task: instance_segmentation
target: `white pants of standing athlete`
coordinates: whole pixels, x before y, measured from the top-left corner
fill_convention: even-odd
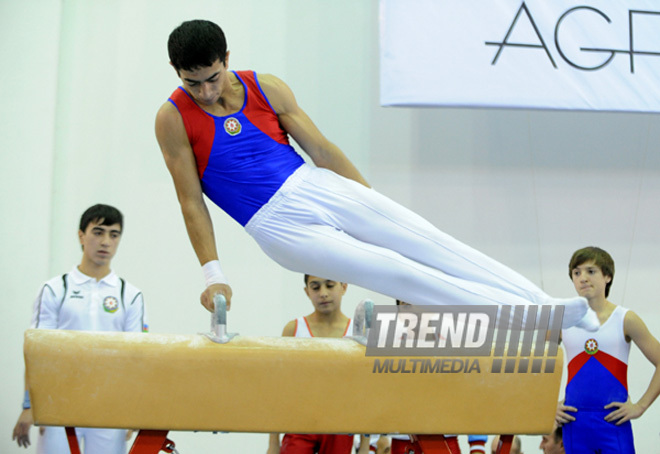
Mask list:
[[[527,279],[505,266],[442,232],[420,216],[373,190],[328,170],[302,165],[284,184],[268,203],[261,208],[246,225],[246,230],[269,256],[284,267],[294,271],[354,284],[412,304],[522,305],[562,303],[551,298]],[[581,319],[586,311],[586,303],[580,303],[581,309],[567,304],[563,321],[572,318]]]
[[[127,450],[126,444],[126,430],[119,429],[76,428],[76,434],[78,439],[78,443],[82,453],[87,454],[126,454]],[[70,451],[65,429],[62,427],[46,427],[43,434],[39,436],[37,444],[37,454],[56,454],[69,453]]]

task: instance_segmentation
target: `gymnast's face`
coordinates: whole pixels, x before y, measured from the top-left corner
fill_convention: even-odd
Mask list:
[[[219,59],[210,66],[199,67],[189,71],[181,69],[177,72],[186,90],[195,100],[199,104],[205,106],[210,106],[216,103],[221,97],[225,89],[230,86],[227,67],[229,52],[227,52],[224,63],[221,63]]]
[[[588,299],[588,300],[601,297],[604,297],[606,286],[611,280],[611,276],[605,276],[600,268],[592,261],[588,261],[574,268],[571,273],[572,278],[575,288],[579,295]]]
[[[327,314],[340,309],[343,296],[347,288],[347,284],[321,278],[314,276],[310,276],[305,287],[305,292],[312,302],[316,311]]]
[[[101,225],[103,219],[97,221],[93,221],[88,224],[85,231],[79,231],[79,239],[83,249],[83,260],[93,264],[99,267],[108,266],[116,253],[121,237],[121,227],[118,223],[109,226]]]

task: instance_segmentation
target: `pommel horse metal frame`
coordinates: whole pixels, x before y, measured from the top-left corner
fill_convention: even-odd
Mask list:
[[[26,330],[24,347],[27,379],[31,397],[35,425],[66,426],[72,454],[80,454],[73,427],[124,428],[141,429],[129,454],[156,454],[160,451],[173,452],[174,444],[166,438],[169,430],[280,433],[393,433],[414,434],[410,452],[430,454],[450,453],[440,433],[508,434],[502,437],[501,453],[508,454],[513,434],[546,434],[552,431],[561,378],[563,356],[561,350],[553,358],[554,370],[542,373],[496,373],[492,369],[493,357],[479,357],[479,372],[459,373],[401,373],[377,371],[375,358],[364,355],[372,303],[360,303],[354,323],[354,339],[251,337],[227,334],[223,300],[217,298],[211,333],[202,336],[53,330]],[[358,403],[369,410],[368,417],[362,412],[346,412]],[[285,414],[279,409],[292,405],[299,409],[295,414]],[[504,359],[517,365],[530,358],[509,357]],[[119,383],[131,383],[119,394],[116,390]],[[476,361],[472,358],[451,358],[455,361]],[[310,395],[318,396],[313,403],[305,398]],[[319,383],[323,383],[323,393],[319,393]]]

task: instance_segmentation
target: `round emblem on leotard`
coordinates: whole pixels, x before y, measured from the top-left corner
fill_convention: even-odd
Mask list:
[[[118,309],[118,300],[111,296],[107,296],[103,301],[103,307],[106,312],[111,313],[115,313]]]
[[[240,133],[241,131],[241,125],[239,121],[235,118],[233,117],[229,117],[231,118],[226,119],[224,123],[224,128],[227,133],[232,136],[234,136]]]
[[[595,354],[598,350],[598,344],[596,340],[592,338],[591,339],[586,340],[584,349],[587,354],[591,355]]]

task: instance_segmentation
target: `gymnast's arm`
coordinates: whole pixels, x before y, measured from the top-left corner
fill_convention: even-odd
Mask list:
[[[167,166],[173,180],[189,237],[201,266],[218,259],[216,246],[212,223],[206,204],[203,199],[201,184],[198,176],[193,152],[186,133],[182,118],[176,108],[170,102],[166,102],[158,111],[155,127],[157,139]],[[210,284],[201,295],[201,303],[208,310],[213,312],[213,295],[218,294],[223,294],[227,302],[227,308],[230,309],[232,290],[228,284]]]
[[[627,338],[635,342],[647,359],[656,367],[650,383],[646,391],[637,403],[632,403],[629,397],[627,402],[613,402],[604,407],[607,409],[614,408],[614,410],[605,417],[605,421],[614,422],[618,425],[622,424],[629,420],[639,418],[655,400],[660,394],[660,370],[658,366],[660,365],[660,343],[650,332],[645,324],[639,316],[632,311],[628,311],[624,319],[624,332]]]
[[[359,435],[360,438],[359,447],[356,452],[356,454],[369,454],[370,439],[370,435],[363,434]]]
[[[26,408],[28,409],[23,409],[19,416],[19,417],[13,430],[12,439],[16,441],[19,447],[23,447],[27,448],[30,444],[29,432],[34,422],[31,408]],[[29,389],[28,388],[27,381],[25,383],[25,390]]]
[[[64,288],[53,288],[50,281],[42,287],[33,305],[33,312],[31,324],[31,328],[56,329],[58,324],[59,308],[63,296]],[[29,432],[34,422],[31,408],[24,408],[20,414],[15,426],[13,430],[12,439],[16,441],[19,447],[23,447],[27,448],[30,444]],[[25,395],[28,396],[28,386],[27,379],[25,379]],[[29,400],[23,403],[28,404]]]
[[[557,406],[555,420],[557,426],[561,427],[562,425],[575,420],[575,417],[569,412],[576,412],[578,411],[576,407],[568,406],[564,405],[565,399],[560,400]],[[551,333],[549,331],[546,336],[546,341],[549,341],[551,337]],[[561,344],[562,340],[561,333],[559,337],[558,343]]]
[[[124,324],[124,331],[129,332],[148,332],[148,324],[146,314],[146,308],[143,295],[140,291],[132,298],[131,302],[126,300],[127,310],[126,318]]]
[[[280,434],[278,433],[270,433],[269,436],[269,443],[268,447],[267,454],[279,454],[280,452],[280,440],[279,438]]]
[[[324,136],[305,112],[299,106],[292,91],[283,81],[276,77],[268,74],[262,74],[258,76],[260,85],[278,116],[280,123],[284,129],[302,148],[310,157],[316,166],[329,169],[338,174],[369,187],[366,181],[357,169],[339,148]]]

